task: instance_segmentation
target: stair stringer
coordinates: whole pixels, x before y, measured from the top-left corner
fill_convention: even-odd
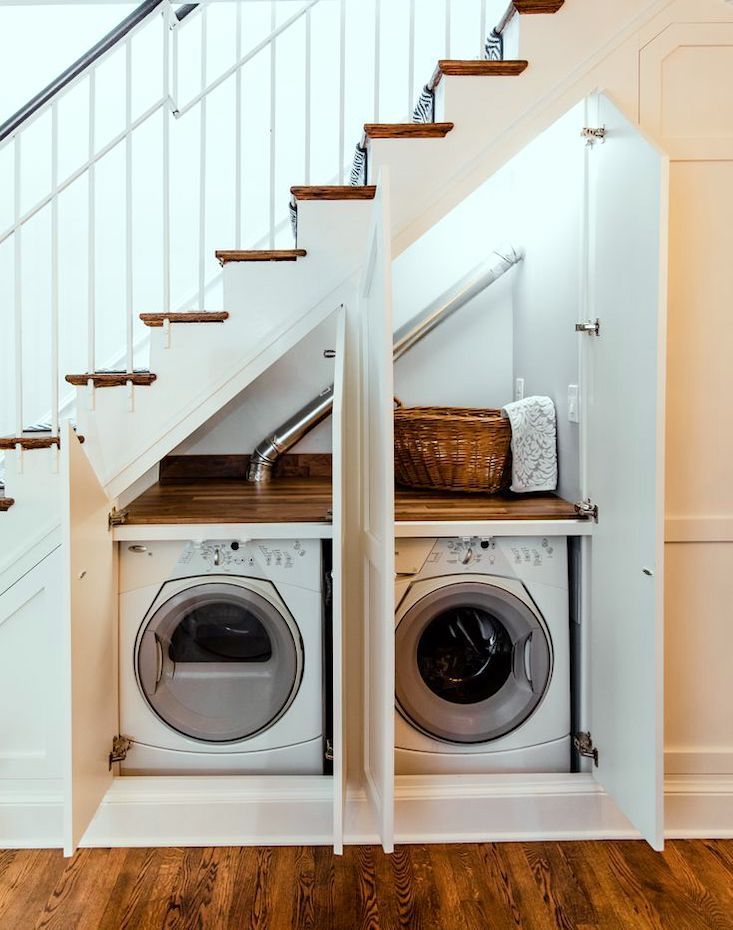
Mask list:
[[[94,409],[89,409],[90,391],[83,387],[78,389],[78,424],[86,439],[86,451],[109,497],[114,500],[291,348],[352,294],[354,273],[358,270],[365,246],[369,216],[369,202],[329,205],[340,209],[304,211],[302,234],[308,241],[307,256],[295,262],[244,263],[227,265],[224,270],[224,305],[231,315],[225,324],[171,327],[171,346],[166,348],[166,334],[161,328],[151,331],[150,368],[159,377],[151,387],[134,389],[131,409],[129,392],[124,388],[100,388],[93,393]]]
[[[392,204],[393,255],[397,256],[573,105],[602,87],[634,119],[638,119],[638,57],[641,29],[675,2],[668,0],[569,0],[561,10],[553,16],[520,16],[518,56],[529,61],[529,67],[520,77],[487,77],[443,76],[436,90],[436,120],[454,122],[454,129],[443,139],[414,140],[404,139],[371,140],[369,148],[369,179],[377,178],[381,165],[388,165],[393,177]],[[720,18],[733,19],[733,9],[724,7]],[[553,178],[548,168],[548,184]]]

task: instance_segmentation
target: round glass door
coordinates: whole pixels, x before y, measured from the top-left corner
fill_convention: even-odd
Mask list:
[[[551,647],[542,620],[524,601],[498,586],[479,582],[460,582],[445,585],[427,594],[413,605],[399,622],[396,632],[396,697],[398,710],[413,725],[426,734],[444,741],[463,744],[489,742],[514,730],[530,716],[542,699],[550,680],[552,659]]]
[[[271,727],[285,712],[296,695],[302,677],[303,661],[302,643],[295,623],[262,595],[246,587],[217,581],[198,584],[174,595],[158,608],[139,634],[135,658],[137,680],[147,703],[162,721],[182,735],[205,742],[232,742],[249,738]]]

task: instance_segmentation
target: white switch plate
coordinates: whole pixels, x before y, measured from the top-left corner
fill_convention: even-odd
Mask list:
[[[524,378],[516,378],[515,381],[514,397],[514,401],[518,401],[524,398]]]
[[[568,386],[567,403],[567,414],[569,422],[579,423],[579,394],[578,385],[571,385]]]

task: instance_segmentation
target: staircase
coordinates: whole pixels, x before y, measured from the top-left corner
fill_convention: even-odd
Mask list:
[[[392,8],[375,0],[371,49],[361,57],[373,79],[373,93],[364,102],[353,171],[347,159],[348,103],[363,91],[363,69],[349,63],[356,46],[345,39],[367,19],[347,0],[276,4],[200,4],[180,20],[168,1],[153,4],[110,48],[12,131],[0,132],[0,143],[11,156],[15,193],[13,224],[0,235],[0,258],[13,266],[14,360],[2,393],[14,399],[14,412],[2,411],[7,488],[0,499],[0,528],[8,561],[28,542],[41,505],[46,526],[59,522],[55,503],[60,418],[75,415],[91,461],[110,498],[117,501],[160,460],[326,318],[337,304],[354,302],[376,184],[383,167],[391,170],[393,253],[398,254],[562,112],[596,86],[596,70],[607,53],[664,3],[633,0],[513,0],[493,31],[487,28],[485,0],[475,2],[475,32],[461,54],[482,50],[482,59],[452,57],[456,44],[450,1],[434,5],[445,17],[445,33],[431,46],[417,41],[416,18],[425,8],[411,0],[407,35],[409,96],[385,84]],[[302,87],[287,116],[301,128],[293,159],[282,158],[278,110],[280,67],[285,56],[302,64]],[[48,129],[51,188],[29,207],[23,202],[23,158],[39,137],[39,126]],[[263,175],[251,180],[246,169],[250,127],[245,109],[267,94],[246,92],[255,66],[270,98],[264,113]],[[106,71],[115,61],[122,66],[125,87],[123,128],[103,143],[99,102]],[[336,109],[324,128],[316,61],[321,34],[338,36]],[[64,103],[70,100],[85,109],[90,143],[67,175],[63,146]],[[133,53],[143,46],[162,72],[148,106],[133,94]],[[210,36],[229,17],[236,31],[231,63],[210,53]],[[253,6],[269,8],[262,38],[247,45],[242,20]],[[84,236],[64,231],[75,197],[83,201]],[[140,179],[138,147],[148,145],[158,183]],[[69,246],[84,257],[71,285],[62,278]],[[39,224],[51,234],[43,269],[36,268]],[[417,60],[432,53],[431,77],[420,94]],[[114,170],[118,171],[120,201],[103,210]],[[198,48],[199,85],[190,88],[188,60]],[[29,283],[31,274],[47,278],[45,299],[38,299]],[[417,97],[421,101],[410,121],[381,122],[383,115],[411,113]],[[29,435],[27,424],[47,418],[49,434]],[[325,155],[317,133],[330,131],[336,142]],[[232,149],[234,164],[225,172],[220,153]],[[230,186],[226,198],[212,162]],[[323,185],[310,184],[316,170]],[[180,153],[197,153],[193,164]]]

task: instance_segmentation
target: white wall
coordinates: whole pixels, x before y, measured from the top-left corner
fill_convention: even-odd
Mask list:
[[[336,335],[336,321],[332,316],[308,336],[179,446],[172,454],[250,454],[255,447],[301,407],[333,382],[334,361],[323,358],[323,350],[334,347]],[[314,453],[331,451],[331,418],[323,422],[293,448],[293,452]]]
[[[402,324],[488,256],[492,248],[507,242],[526,249],[524,261],[453,316],[395,365],[396,393],[405,404],[503,406],[513,398],[515,376],[525,379],[524,393],[551,395],[557,408],[560,482],[559,492],[570,499],[579,495],[579,426],[567,420],[567,385],[578,384],[578,338],[574,331],[580,298],[581,210],[584,193],[584,146],[578,135],[582,124],[582,109],[573,108],[398,257],[393,272],[396,325]]]
[[[526,257],[516,276],[514,323],[514,377],[524,379],[524,396],[538,394],[551,396],[556,406],[558,435],[559,494],[571,500],[579,499],[579,425],[568,421],[567,401],[568,385],[579,385],[578,338],[573,328],[578,321],[581,280],[581,214],[584,195],[584,146],[579,134],[582,127],[582,109],[578,107],[569,112],[526,148],[513,162],[517,236],[526,249]]]

